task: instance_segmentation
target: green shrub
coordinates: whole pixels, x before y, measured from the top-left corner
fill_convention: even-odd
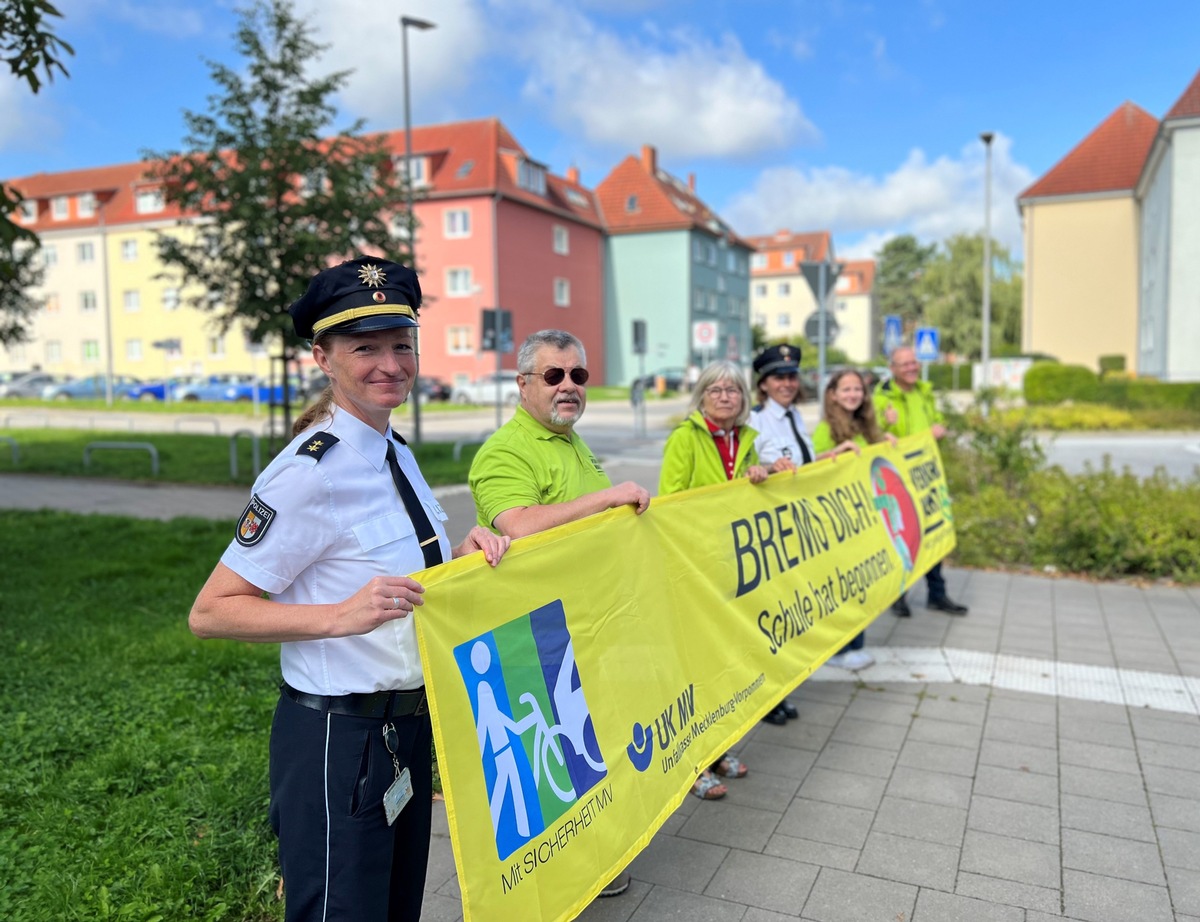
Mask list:
[[[1067,400],[1095,402],[1099,383],[1097,375],[1085,366],[1067,365],[1046,362],[1033,364],[1024,377],[1024,391],[1026,403],[1030,405],[1056,404]]]
[[[1129,409],[1167,409],[1200,411],[1200,383],[1193,382],[1167,383],[1146,379],[1132,379],[1114,376],[1099,382],[1095,398],[1098,402]]]
[[[1122,354],[1116,354],[1112,355],[1103,355],[1099,357],[1099,373],[1103,377],[1115,372],[1124,372],[1126,369],[1126,356]]]

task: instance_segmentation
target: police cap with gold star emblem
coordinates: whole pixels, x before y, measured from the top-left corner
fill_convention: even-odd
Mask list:
[[[289,307],[296,333],[301,338],[311,340],[323,333],[357,333],[419,325],[417,313],[421,303],[421,291],[416,273],[404,266],[381,258],[360,257],[322,271],[312,278],[304,295]]]
[[[798,373],[801,356],[801,350],[799,346],[784,344],[765,348],[753,361],[753,368],[756,380],[760,382],[766,377],[774,375],[785,375]]]

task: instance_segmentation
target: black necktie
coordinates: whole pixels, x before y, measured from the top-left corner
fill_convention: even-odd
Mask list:
[[[392,478],[416,532],[424,557],[426,569],[444,562],[438,537],[423,506],[409,481],[399,466],[392,440],[388,439],[386,455]]]
[[[796,441],[799,445],[803,460],[803,464],[811,463],[813,459],[805,440],[801,435],[795,422],[792,408],[788,408],[785,413],[794,435]]]

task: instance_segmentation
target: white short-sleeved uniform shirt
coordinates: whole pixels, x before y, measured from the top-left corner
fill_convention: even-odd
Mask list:
[[[254,483],[252,500],[238,525],[238,533],[221,558],[223,564],[280,602],[306,604],[336,603],[347,599],[377,575],[406,575],[426,568],[416,532],[394,484],[386,459],[387,438],[346,411],[335,408],[333,418],[295,438],[266,468]],[[385,623],[367,635],[282,643],[281,664],[284,680],[300,691],[320,695],[419,688],[424,682],[412,615]],[[430,518],[441,544],[443,560],[452,556],[444,524],[446,516],[420,472],[409,448],[397,442],[395,448],[398,461]]]
[[[760,407],[752,410],[748,424],[759,432],[755,442],[760,461],[765,466],[769,466],[781,457],[786,457],[798,466],[804,464],[804,457],[786,416],[788,408],[769,398]],[[805,442],[811,458],[815,458],[816,453],[798,408],[792,407],[796,428]]]

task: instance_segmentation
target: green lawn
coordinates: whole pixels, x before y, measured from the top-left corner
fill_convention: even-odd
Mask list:
[[[228,541],[229,523],[182,519],[167,524],[113,517],[0,511],[7,579],[0,600],[0,656],[4,673],[5,707],[0,713],[0,915],[7,922],[75,920],[274,920],[282,917],[272,835],[267,824],[267,741],[279,674],[277,646],[197,641],[186,628],[186,615],[197,591]]]

